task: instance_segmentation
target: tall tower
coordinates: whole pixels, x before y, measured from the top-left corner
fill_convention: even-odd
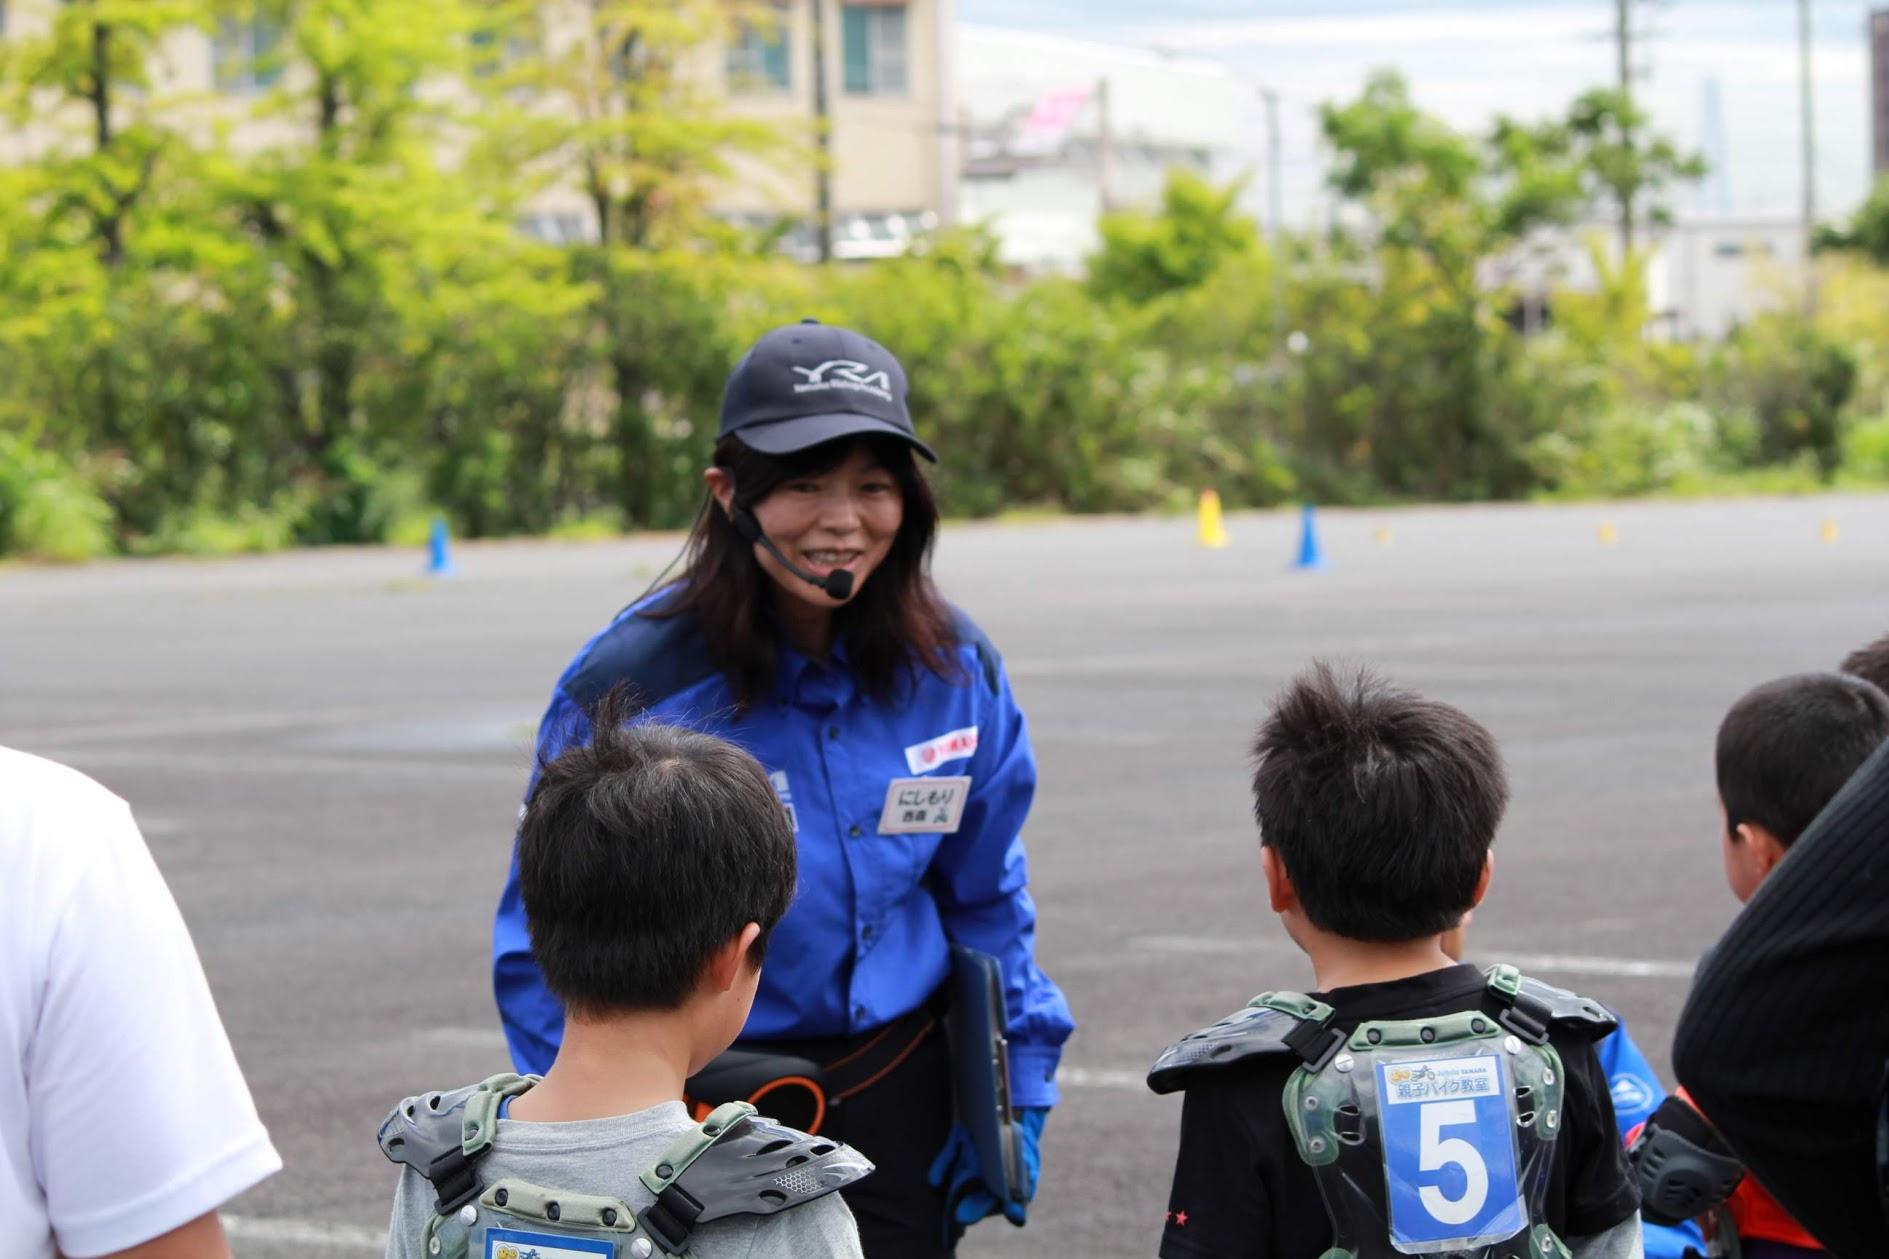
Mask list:
[[[1723,216],[1730,212],[1729,153],[1724,124],[1720,82],[1717,76],[1706,76],[1701,83],[1698,149],[1709,167],[1705,176],[1696,186],[1696,209],[1703,214]]]
[[[1874,171],[1879,176],[1889,175],[1889,8],[1878,8],[1871,13],[1869,24],[1871,55],[1871,89]]]

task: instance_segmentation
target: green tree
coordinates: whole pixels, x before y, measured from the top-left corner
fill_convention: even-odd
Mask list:
[[[226,152],[219,174],[226,203],[277,274],[275,293],[281,342],[279,398],[316,484],[303,535],[311,539],[350,540],[383,536],[411,489],[391,475],[426,445],[427,397],[414,393],[449,327],[439,317],[475,318],[481,300],[512,304],[554,320],[570,303],[566,281],[543,273],[548,259],[510,227],[516,192],[450,157],[476,140],[479,100],[464,86],[475,82],[475,59],[511,10],[470,0],[255,0],[221,5],[224,22],[261,24],[269,33],[259,67],[277,84],[255,104],[255,114],[283,138],[258,152]]]
[[[160,123],[165,101],[154,96],[153,57],[165,36],[203,20],[206,10],[201,0],[67,0],[49,13],[50,23],[41,35],[13,35],[0,44],[0,102],[18,129],[37,124],[51,144],[35,163],[50,195],[43,206],[51,230],[70,224],[93,242],[102,261],[113,267],[124,261],[127,223],[153,185],[162,158],[179,137]]]
[[[154,529],[177,503],[224,489],[212,473],[228,439],[222,402],[242,390],[242,337],[226,336],[243,321],[232,316],[238,297],[206,273],[206,265],[233,252],[227,237],[201,213],[202,152],[181,101],[157,71],[164,41],[207,18],[208,7],[193,0],[78,0],[44,11],[46,26],[14,32],[0,47],[0,100],[22,127],[32,155],[0,175],[0,379],[7,382],[0,415],[12,410],[21,429],[109,497],[115,534],[126,541]]]
[[[1889,267],[1889,176],[1877,181],[1870,195],[1854,214],[1846,227],[1836,228],[1826,226],[1819,229],[1814,243],[1817,250],[1855,253],[1882,267]]]
[[[1304,392],[1297,445],[1311,482],[1354,496],[1369,489],[1430,497],[1501,496],[1525,490],[1529,473],[1521,452],[1539,418],[1515,386],[1521,352],[1498,312],[1502,266],[1531,231],[1570,220],[1579,205],[1580,181],[1552,135],[1504,122],[1485,141],[1461,134],[1417,108],[1400,76],[1381,71],[1355,101],[1322,108],[1322,130],[1335,156],[1329,182],[1353,207],[1365,227],[1334,242],[1332,253],[1306,278],[1299,319],[1311,350],[1296,378]]]
[[[716,226],[704,208],[716,184],[733,176],[739,156],[757,157],[787,148],[780,126],[730,111],[703,70],[703,50],[730,36],[739,20],[768,21],[769,7],[754,0],[580,0],[572,9],[582,19],[569,30],[544,30],[536,6],[500,12],[507,45],[531,50],[508,60],[487,80],[492,89],[483,155],[534,186],[576,186],[589,199],[602,243],[644,248],[689,244]]]
[[[1405,81],[1393,71],[1374,73],[1356,102],[1321,107],[1321,128],[1335,155],[1329,184],[1368,213],[1378,245],[1394,254],[1411,254],[1423,260],[1467,310],[1480,305],[1478,268],[1542,226],[1569,222],[1578,206],[1579,182],[1554,134],[1501,121],[1486,143],[1461,134],[1413,104]]]
[[[574,8],[583,20],[562,33],[534,30],[535,14],[522,17],[525,41],[536,48],[492,77],[496,91],[480,156],[533,186],[579,188],[590,204],[599,237],[597,247],[573,250],[575,274],[597,294],[593,337],[606,366],[611,399],[609,427],[617,466],[615,502],[630,523],[671,523],[680,508],[667,491],[665,433],[679,423],[706,422],[699,410],[701,354],[722,352],[708,295],[722,284],[715,267],[702,261],[702,247],[727,247],[733,234],[706,210],[713,189],[736,176],[739,162],[809,153],[776,125],[729,110],[703,72],[704,50],[732,33],[738,20],[768,21],[769,5],[727,0],[584,0]]]
[[[1165,293],[1199,286],[1228,261],[1252,257],[1260,251],[1255,223],[1237,208],[1241,182],[1218,188],[1192,172],[1177,168],[1169,173],[1163,191],[1161,207],[1157,212],[1121,211],[1104,214],[1099,223],[1101,246],[1087,261],[1088,287],[1096,296],[1145,303]]]
[[[1701,154],[1684,152],[1668,137],[1652,133],[1650,116],[1629,95],[1616,89],[1603,88],[1586,91],[1572,103],[1563,124],[1592,196],[1613,205],[1623,254],[1633,250],[1641,224],[1660,226],[1670,223],[1670,212],[1662,197],[1672,186],[1704,177],[1709,167]]]

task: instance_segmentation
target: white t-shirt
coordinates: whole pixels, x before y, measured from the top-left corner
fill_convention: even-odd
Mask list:
[[[82,774],[42,759],[0,747],[0,1253],[37,1259],[59,1252],[76,1259],[114,1252],[155,1238],[210,1211],[281,1168],[235,1060],[185,924],[124,802]]]

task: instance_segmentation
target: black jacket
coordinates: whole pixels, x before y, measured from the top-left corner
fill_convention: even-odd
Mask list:
[[[1759,889],[1702,966],[1681,1017],[1673,1052],[1675,1071],[1697,1103],[1781,1205],[1840,1259],[1874,1259],[1889,1254],[1889,1233],[1878,1179],[1876,1129],[1889,1045],[1889,744],[1861,767]]]

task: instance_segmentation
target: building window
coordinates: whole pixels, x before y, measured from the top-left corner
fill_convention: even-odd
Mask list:
[[[282,76],[282,65],[275,52],[281,40],[282,30],[277,24],[260,18],[245,21],[225,20],[220,23],[212,42],[212,72],[214,85],[218,91],[235,92],[266,90],[279,82]]]
[[[470,35],[470,58],[472,75],[477,78],[488,78],[533,58],[540,52],[540,43],[532,34],[516,32],[504,35],[492,26],[475,28]]]
[[[903,95],[907,90],[906,9],[903,5],[845,4],[842,8],[844,67],[844,88],[850,94],[873,95]]]
[[[770,93],[787,91],[790,87],[789,50],[785,13],[777,13],[772,19],[759,26],[743,22],[725,52],[724,69],[729,91],[745,93]]]

